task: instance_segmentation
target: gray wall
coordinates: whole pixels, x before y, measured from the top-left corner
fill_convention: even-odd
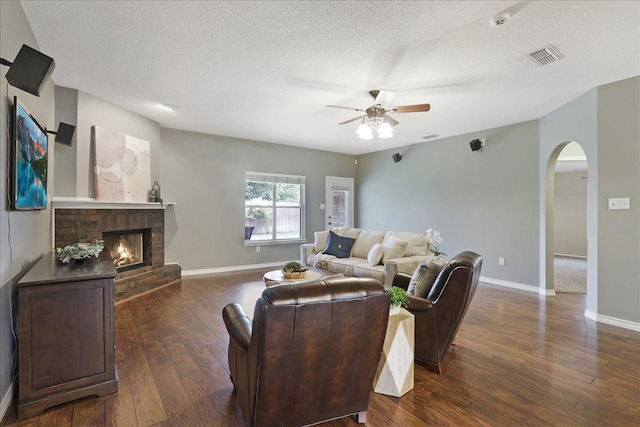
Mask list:
[[[540,193],[542,218],[541,229],[541,273],[546,276],[547,288],[553,285],[552,252],[546,249],[553,246],[553,171],[549,172],[549,167],[565,144],[571,141],[577,141],[584,149],[588,162],[588,179],[587,225],[588,249],[587,312],[595,316],[600,316],[640,323],[640,206],[640,121],[640,76],[629,79],[602,86],[579,97],[540,120],[540,168],[541,172]],[[630,197],[632,209],[623,211],[608,211],[607,198]]]
[[[38,211],[7,211],[7,185],[5,181],[8,175],[7,147],[9,127],[7,122],[8,110],[13,103],[13,96],[17,95],[20,100],[41,125],[49,129],[55,129],[55,91],[53,81],[47,81],[41,91],[40,98],[6,85],[5,76],[8,67],[2,66],[0,73],[0,175],[3,181],[0,185],[0,357],[0,402],[8,404],[10,397],[7,393],[12,384],[12,361],[16,349],[11,330],[11,314],[15,317],[17,309],[15,305],[17,296],[15,286],[17,282],[39,258],[51,249],[50,224],[50,209]],[[18,2],[0,1],[0,56],[10,61],[14,59],[23,44],[39,49],[23,10]],[[53,138],[49,138],[49,166],[48,191],[53,189],[54,152],[52,148]]]
[[[198,133],[163,128],[161,136],[162,142],[162,157],[160,181],[163,200],[177,203],[166,210],[165,262],[177,262],[186,270],[193,270],[269,263],[299,259],[299,244],[273,245],[262,245],[260,254],[256,252],[256,247],[244,247],[244,180],[246,171],[277,173],[306,176],[306,234],[308,241],[313,241],[313,232],[324,229],[324,211],[319,209],[325,198],[325,176],[355,177],[354,156]]]
[[[598,264],[598,314],[640,322],[640,250],[640,77],[629,79],[602,86],[597,89],[598,111],[597,121],[598,127],[598,240],[599,251]],[[631,201],[631,210],[608,210],[607,198],[629,197]]]
[[[122,133],[149,141],[151,154],[151,181],[158,179],[161,152],[160,147],[160,128],[158,123],[81,91],[57,86],[55,93],[63,98],[57,101],[56,114],[67,119],[67,123],[77,125],[73,147],[66,147],[56,143],[56,170],[67,170],[60,181],[56,180],[56,196],[77,197],[83,198],[95,196],[94,181],[94,172],[91,165],[91,127],[95,125],[118,131]]]
[[[78,131],[76,130],[73,137],[71,146],[59,143],[53,144],[57,160],[55,167],[55,180],[53,184],[55,195],[61,197],[73,197],[76,195],[77,151],[77,139]],[[56,123],[63,122],[77,127],[78,101],[78,90],[55,86],[55,107]]]
[[[429,228],[440,230],[444,240],[441,247],[450,257],[463,250],[473,250],[484,256],[483,276],[524,285],[539,286],[538,263],[538,226],[539,222],[538,193],[538,129],[537,120],[414,145],[358,156],[357,225],[364,228],[421,232]],[[487,144],[482,151],[472,152],[468,143],[475,138],[485,138]],[[404,156],[400,163],[392,163],[391,154],[398,151]],[[498,266],[498,257],[507,258],[504,266]]]
[[[555,173],[554,206],[554,253],[582,257],[587,257],[587,171],[582,171]]]

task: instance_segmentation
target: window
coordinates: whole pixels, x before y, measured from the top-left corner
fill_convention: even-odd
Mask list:
[[[304,200],[305,176],[286,175],[251,172],[247,172],[245,180],[245,243],[250,242],[262,243],[275,242],[288,242],[304,240]]]

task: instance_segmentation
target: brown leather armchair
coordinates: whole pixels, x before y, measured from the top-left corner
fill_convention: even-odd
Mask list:
[[[360,422],[365,422],[369,399],[385,336],[389,313],[390,295],[378,280],[367,278],[337,278],[299,284],[282,284],[265,289],[255,306],[253,323],[238,304],[229,304],[223,308],[223,318],[230,336],[228,357],[231,378],[247,426],[296,426],[307,425],[355,414]]]
[[[415,359],[441,374],[441,364],[453,342],[476,290],[480,275],[482,263],[482,257],[475,252],[465,251],[452,258],[444,268],[437,278],[426,299],[410,296],[408,310],[415,315]],[[394,279],[393,285],[407,289],[411,276],[398,272]]]

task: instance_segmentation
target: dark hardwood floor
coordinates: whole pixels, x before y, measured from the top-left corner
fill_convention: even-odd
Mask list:
[[[442,376],[415,365],[415,388],[400,399],[372,393],[367,421],[368,426],[627,426],[640,425],[640,333],[594,322],[584,318],[585,295],[563,294],[545,299],[534,294],[481,283],[452,349],[444,362]],[[239,302],[252,317],[255,301],[265,287],[261,279],[266,269],[186,278],[174,284],[116,306],[116,353],[119,382],[119,393],[97,398],[87,398],[52,408],[37,417],[15,421],[15,400],[2,426],[155,426],[243,426],[242,417],[228,376],[227,357],[228,337],[221,316],[222,307],[229,302]],[[356,426],[354,419],[345,418],[322,424],[330,426]]]

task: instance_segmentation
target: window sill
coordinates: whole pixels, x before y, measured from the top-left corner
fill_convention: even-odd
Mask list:
[[[253,240],[249,241],[249,240],[244,241],[244,247],[261,246],[274,245],[295,244],[299,244],[306,243],[306,239],[288,239],[286,240]]]

